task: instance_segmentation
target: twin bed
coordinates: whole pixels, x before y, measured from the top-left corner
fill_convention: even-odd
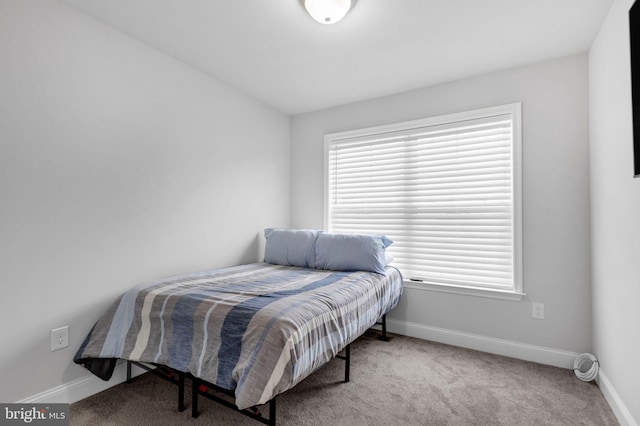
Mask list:
[[[270,403],[270,416],[264,423],[275,424],[275,398],[295,385],[336,356],[347,359],[345,381],[348,381],[349,345],[396,306],[402,293],[402,277],[398,270],[389,265],[385,249],[391,242],[384,237],[324,233],[320,231],[268,229],[264,262],[178,275],[136,287],[121,296],[98,321],[86,338],[74,359],[102,379],[109,380],[119,358],[140,365],[151,365],[179,386],[179,408],[184,409],[184,377],[192,378],[192,414],[197,416],[198,394],[218,400],[208,389],[214,389],[232,396],[234,407],[259,420],[263,418],[251,407]],[[338,355],[346,348],[346,356]]]

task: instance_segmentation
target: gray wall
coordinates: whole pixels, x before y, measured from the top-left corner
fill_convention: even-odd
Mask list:
[[[323,227],[323,134],[476,109],[514,102],[522,102],[523,114],[524,290],[528,295],[519,302],[419,290],[407,289],[399,306],[389,316],[396,324],[408,324],[414,329],[443,330],[453,336],[456,332],[490,338],[485,340],[500,345],[506,341],[571,352],[591,351],[590,245],[589,220],[588,90],[587,57],[583,54],[386,97],[292,117],[291,163],[292,167],[292,227]],[[546,320],[536,320],[531,318],[531,301],[545,303]]]
[[[640,349],[640,178],[633,179],[633,140],[628,20],[628,12],[633,0],[616,0],[613,5],[589,53],[590,125],[591,172],[593,319],[593,343],[595,355],[599,358],[601,369],[601,387],[619,416],[629,424],[640,424],[640,376],[636,368]]]
[[[1,0],[0,5],[0,264],[0,401],[12,402],[84,377],[86,370],[70,362],[80,343],[101,312],[122,292],[140,282],[171,274],[261,260],[259,234],[264,227],[289,225],[289,118],[263,106],[232,89],[57,2],[45,0]],[[51,353],[49,331],[64,325],[70,325],[71,347]]]

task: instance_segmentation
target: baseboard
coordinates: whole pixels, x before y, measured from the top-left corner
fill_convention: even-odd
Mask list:
[[[568,369],[572,369],[574,358],[580,354],[566,351],[511,341],[434,327],[419,324],[387,319],[387,328],[389,332],[481,351]],[[126,377],[126,364],[122,363],[117,365],[111,380],[106,382],[92,375],[87,376],[35,395],[18,402],[23,403],[74,403],[125,381]],[[134,366],[133,375],[137,376],[145,371]],[[629,425],[637,426],[634,422]]]
[[[601,391],[618,420],[622,426],[638,426],[638,423],[633,418],[630,412],[603,371],[600,368],[597,382]]]
[[[17,402],[26,404],[47,403],[74,403],[126,381],[126,363],[123,362],[116,365],[112,378],[108,381],[104,381],[93,375],[89,374],[81,378],[50,389]],[[133,366],[132,371],[132,376],[134,377],[146,372],[143,369]]]
[[[387,319],[387,327],[390,332],[452,345],[534,362],[563,368],[572,369],[574,360],[579,354],[572,352],[506,340],[468,333],[434,327],[413,323]]]

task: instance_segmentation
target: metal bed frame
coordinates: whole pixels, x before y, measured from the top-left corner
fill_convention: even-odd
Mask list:
[[[194,419],[199,415],[199,396],[202,396],[269,426],[276,426],[276,396],[269,401],[269,417],[264,417],[256,407],[241,410],[233,403],[213,393],[212,391],[234,398],[234,392],[198,378],[188,373],[184,373],[162,365],[149,364],[127,360],[126,383],[132,383],[132,365],[135,365],[165,380],[178,386],[178,411],[182,413],[185,409],[184,397],[185,393],[185,378],[189,378],[192,382],[191,414]],[[345,361],[344,382],[348,383],[350,379],[350,362],[351,358],[350,343],[344,348],[344,355],[339,354],[334,357]],[[377,324],[382,325],[382,329],[378,339],[384,341],[392,339],[387,335],[386,318],[386,313]]]

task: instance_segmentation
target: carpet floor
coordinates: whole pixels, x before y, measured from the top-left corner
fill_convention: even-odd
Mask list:
[[[572,371],[403,336],[396,336],[388,343],[363,336],[351,345],[351,381],[344,384],[344,361],[333,360],[277,399],[277,425],[286,425],[587,425],[618,425],[616,419],[596,384],[580,381]],[[71,405],[70,422],[71,426],[126,425],[257,425],[261,424],[205,398],[199,398],[199,418],[190,418],[190,380],[186,381],[186,411],[177,411],[177,387],[151,374],[137,377],[131,384],[121,384]],[[266,405],[260,411],[269,412]]]

